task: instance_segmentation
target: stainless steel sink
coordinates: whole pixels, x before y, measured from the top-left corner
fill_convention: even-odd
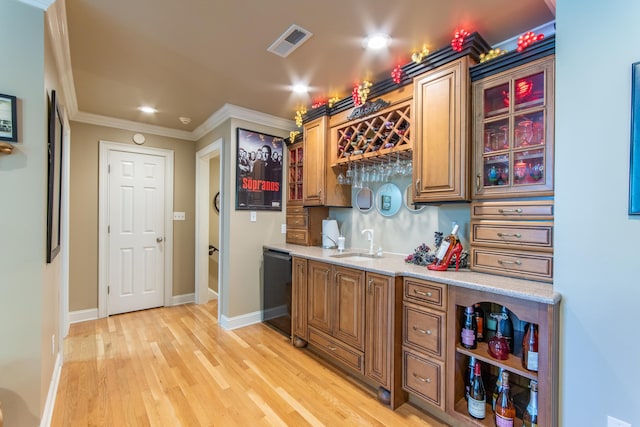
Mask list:
[[[367,261],[373,259],[377,259],[382,258],[382,256],[375,254],[364,253],[348,252],[341,253],[337,253],[329,256],[334,258],[338,258],[353,261]]]

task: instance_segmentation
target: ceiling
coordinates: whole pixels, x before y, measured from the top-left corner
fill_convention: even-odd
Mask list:
[[[324,0],[320,1],[296,0],[66,0],[67,21],[73,82],[79,112],[191,132],[227,103],[283,118],[293,120],[297,108],[320,98],[349,96],[353,83],[389,77],[394,65],[410,63],[411,54],[425,46],[433,51],[448,46],[457,28],[479,33],[489,44],[494,45],[554,20],[554,0]],[[314,34],[286,59],[269,52],[267,48],[294,23]],[[375,55],[362,47],[362,39],[377,29],[392,35],[392,44]],[[294,96],[290,87],[296,83],[307,83],[311,88],[308,94]],[[145,103],[159,110],[155,115],[146,115],[136,109]],[[191,117],[191,124],[181,124],[179,117]]]

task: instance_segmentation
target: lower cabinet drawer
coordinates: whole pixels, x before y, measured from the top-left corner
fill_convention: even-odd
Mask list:
[[[363,353],[327,335],[312,328],[309,328],[309,344],[332,358],[357,371],[364,374]]]
[[[518,248],[542,251],[552,251],[553,247],[552,235],[553,233],[553,226],[551,222],[514,222],[482,221],[471,223],[471,244],[507,248]]]
[[[286,221],[287,229],[292,228],[301,228],[306,229],[308,224],[308,216],[303,214],[299,215],[289,215],[289,213],[286,217]]]
[[[307,245],[308,236],[308,232],[305,230],[291,230],[287,229],[286,236],[286,242],[294,244]]]
[[[409,304],[405,302],[403,306],[403,344],[411,346],[420,351],[425,352],[444,360],[445,352],[445,334],[446,322],[444,313],[430,310]]]
[[[403,389],[436,406],[443,410],[445,405],[444,398],[445,393],[444,380],[445,375],[443,362],[423,357],[404,348],[403,353]]]
[[[471,246],[471,269],[477,271],[510,276],[534,280],[547,281],[551,282],[553,277],[553,258],[552,254],[509,250],[502,251],[498,249],[481,248]]]
[[[447,303],[447,285],[413,278],[404,278],[404,297],[406,300],[421,304],[424,303],[428,304],[442,310],[446,309]]]

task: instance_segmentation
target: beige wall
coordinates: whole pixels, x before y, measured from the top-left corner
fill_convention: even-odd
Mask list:
[[[70,243],[69,311],[98,308],[98,186],[99,144],[101,140],[134,145],[132,135],[136,132],[76,122],[72,122],[71,160]],[[174,221],[173,278],[173,296],[194,293],[195,199],[195,143],[167,137],[145,134],[146,140],[144,146],[174,150],[174,203],[173,210],[185,212],[186,221]]]
[[[236,177],[235,170],[236,148],[236,131],[238,127],[258,131],[277,136],[287,137],[290,131],[236,119],[231,119],[226,121],[204,137],[196,145],[198,151],[222,137],[223,146],[220,164],[222,171],[221,193],[224,202],[222,206],[222,222],[220,238],[220,263],[223,267],[220,288],[220,313],[227,318],[231,318],[257,312],[261,309],[262,263],[262,248],[264,244],[284,242],[286,237],[280,233],[281,226],[285,221],[285,205],[281,212],[257,211],[257,222],[249,222],[249,211],[235,211],[235,189]]]

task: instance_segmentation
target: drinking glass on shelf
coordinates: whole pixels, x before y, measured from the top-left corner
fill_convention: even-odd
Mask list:
[[[337,178],[337,181],[339,185],[344,185],[346,179],[342,172],[343,169],[341,165],[339,174]]]

